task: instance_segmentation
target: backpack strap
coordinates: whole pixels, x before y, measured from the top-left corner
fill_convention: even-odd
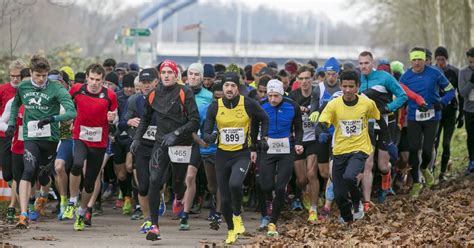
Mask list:
[[[185,93],[182,87],[181,86],[179,94],[180,100],[180,102],[182,106],[182,111],[184,115],[186,115],[185,102]]]

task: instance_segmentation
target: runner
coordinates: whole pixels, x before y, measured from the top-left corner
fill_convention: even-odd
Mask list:
[[[470,48],[466,53],[468,65],[460,71],[459,84],[459,91],[461,96],[465,99],[463,108],[465,117],[465,126],[467,134],[467,146],[469,158],[469,163],[466,170],[465,174],[468,175],[474,172],[474,48]]]
[[[38,176],[39,182],[43,187],[50,183],[49,172],[45,170],[49,168],[47,165],[54,159],[59,138],[58,122],[69,120],[75,118],[76,114],[71,98],[64,87],[59,82],[47,80],[47,76],[50,69],[49,63],[45,58],[35,55],[30,62],[30,69],[31,79],[23,82],[18,86],[16,95],[12,105],[9,127],[5,133],[10,139],[13,135],[20,106],[24,105],[25,111],[23,119],[24,149],[24,168],[19,187],[19,193],[21,213],[19,220],[17,224],[17,228],[23,229],[28,227],[28,217],[27,210],[28,200],[31,194],[31,184]],[[61,104],[66,110],[63,116],[59,114]]]
[[[151,123],[155,112],[157,129],[155,136],[155,142],[150,163],[150,184],[149,192],[154,192],[148,196],[149,198],[150,215],[152,224],[150,229],[147,233],[146,239],[153,241],[161,239],[158,221],[158,214],[160,203],[160,196],[159,192],[165,182],[161,180],[170,163],[173,176],[174,185],[174,191],[177,195],[173,204],[173,209],[181,209],[183,206],[183,200],[185,192],[185,180],[189,165],[196,167],[200,165],[199,147],[193,144],[192,133],[199,129],[199,115],[194,96],[191,90],[181,85],[177,84],[178,76],[177,64],[173,61],[167,60],[160,64],[160,78],[162,83],[147,96],[143,117],[136,131],[132,145],[132,150],[140,144],[140,140],[145,134]],[[181,224],[187,224],[188,213],[184,212],[181,216]]]
[[[341,73],[340,77],[343,96],[335,99],[329,102],[319,117],[318,131],[324,132],[331,124],[335,126],[333,156],[334,156],[332,172],[333,185],[335,199],[341,214],[340,222],[345,223],[364,218],[361,200],[362,196],[358,186],[358,176],[363,172],[366,158],[374,151],[370,139],[368,129],[368,119],[380,119],[380,114],[374,102],[367,97],[358,95],[360,83],[358,74],[354,71],[350,70],[346,70]]]
[[[425,64],[426,56],[425,49],[416,47],[410,51],[410,58],[412,66],[400,79],[400,82],[404,84],[414,92],[422,96],[428,105],[429,110],[426,112],[422,112],[417,109],[418,105],[411,98],[408,102],[408,113],[407,117],[408,121],[407,131],[409,142],[409,163],[412,167],[411,172],[413,180],[413,185],[410,194],[412,198],[417,198],[423,186],[420,182],[419,173],[419,169],[421,166],[421,171],[425,180],[426,186],[430,187],[434,184],[434,179],[432,174],[427,167],[431,163],[435,138],[438,125],[441,118],[441,110],[448,105],[455,95],[454,89],[445,76],[437,69]],[[419,157],[419,150],[422,149],[421,164]],[[440,98],[440,91],[444,91],[444,96]]]
[[[266,86],[268,98],[262,101],[261,105],[269,117],[268,144],[269,148],[268,151],[262,151],[258,164],[259,171],[260,185],[264,194],[271,195],[274,189],[275,193],[272,203],[271,218],[267,227],[267,236],[278,236],[276,225],[285,202],[285,190],[293,171],[293,165],[295,153],[300,154],[303,152],[302,137],[303,135],[301,114],[299,106],[292,100],[284,97],[283,83],[278,80],[270,80]]]
[[[295,172],[298,186],[303,192],[303,206],[309,211],[308,222],[313,224],[317,222],[318,218],[317,213],[317,208],[319,196],[319,180],[317,175],[318,167],[317,169],[316,140],[315,125],[309,118],[311,111],[311,104],[313,96],[313,89],[312,82],[314,74],[314,68],[304,65],[297,69],[297,79],[300,83],[300,88],[291,92],[288,96],[292,99],[300,106],[300,110],[302,114],[303,136],[302,142],[303,140],[304,153],[295,155]]]
[[[140,232],[145,233],[148,231],[151,226],[149,206],[148,195],[150,182],[149,163],[155,140],[156,125],[155,120],[157,119],[153,118],[150,125],[147,129],[146,133],[141,137],[139,146],[137,146],[135,151],[131,151],[134,156],[134,164],[138,187],[138,196],[139,204],[145,219],[144,223],[141,226]],[[139,79],[141,86],[141,93],[129,98],[125,114],[122,120],[127,120],[128,130],[129,136],[134,137],[137,126],[138,127],[143,116],[145,104],[146,96],[157,86],[158,82],[155,68],[149,68],[141,71],[139,75]]]
[[[15,217],[15,205],[17,201],[17,195],[15,190],[18,186],[17,181],[13,180],[13,174],[12,161],[13,155],[11,151],[12,141],[13,140],[5,138],[5,131],[7,127],[2,131],[0,131],[0,166],[2,169],[2,176],[4,180],[8,182],[12,181],[11,187],[13,193],[7,211],[7,222],[13,224]],[[26,67],[23,61],[19,60],[15,60],[10,63],[9,68],[9,72],[10,82],[4,84],[0,86],[0,116],[3,116],[6,109],[6,105],[10,100],[14,98],[18,87],[21,81],[21,70]],[[7,124],[9,119],[6,119]],[[10,112],[10,109],[7,110]]]
[[[86,70],[87,85],[76,84],[71,88],[70,93],[76,105],[78,113],[73,125],[74,153],[73,164],[70,175],[70,197],[68,209],[77,205],[81,179],[81,174],[84,174],[83,186],[79,208],[77,209],[74,230],[81,231],[84,229],[86,212],[88,204],[94,189],[97,177],[99,175],[106,148],[108,144],[108,134],[109,124],[115,120],[117,116],[117,98],[114,92],[107,88],[103,87],[105,72],[104,68],[99,64],[90,64]],[[85,165],[85,170],[82,169]]]
[[[380,70],[374,70],[374,62],[372,52],[365,51],[360,53],[358,59],[361,72],[360,79],[360,92],[363,93],[371,99],[376,102],[378,108],[382,115],[381,121],[376,122],[372,120],[369,129],[373,146],[377,149],[377,166],[382,176],[382,182],[391,182],[391,171],[390,156],[394,161],[398,156],[397,147],[392,141],[390,135],[390,129],[397,128],[395,124],[395,117],[393,113],[405,103],[407,99],[406,94],[396,80],[387,72]],[[372,190],[373,178],[374,153],[367,158],[362,181],[364,202],[364,211],[367,212],[370,207],[370,202]],[[382,191],[389,190],[391,184],[383,184]]]
[[[256,162],[256,144],[259,124],[261,127],[261,147],[268,147],[266,140],[268,129],[268,116],[255,101],[240,95],[239,90],[243,87],[237,74],[233,72],[226,72],[223,77],[223,85],[224,97],[215,102],[210,105],[207,113],[204,131],[204,140],[208,145],[217,141],[218,147],[216,154],[216,174],[221,196],[221,207],[228,229],[228,235],[225,241],[228,245],[235,242],[240,234],[245,233],[245,228],[243,224],[241,215],[242,197],[242,184],[249,166],[250,161]],[[249,144],[253,144],[251,150],[250,155],[248,150]],[[213,130],[215,125],[217,126],[217,132]]]

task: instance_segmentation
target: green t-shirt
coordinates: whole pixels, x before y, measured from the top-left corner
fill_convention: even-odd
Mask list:
[[[17,89],[17,92],[12,103],[11,116],[10,115],[9,125],[14,126],[20,105],[24,105],[25,111],[23,119],[23,126],[24,140],[39,140],[54,141],[58,142],[60,135],[58,122],[74,119],[76,116],[76,110],[70,95],[64,87],[58,81],[48,81],[47,86],[43,89],[39,89],[33,86],[31,80],[27,80],[21,82]],[[42,129],[38,130],[35,122],[50,117],[53,115],[56,121],[46,126]],[[60,116],[60,104],[64,107],[65,113]]]

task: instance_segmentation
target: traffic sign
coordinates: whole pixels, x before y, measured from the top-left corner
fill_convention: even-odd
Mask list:
[[[145,28],[124,28],[123,31],[123,35],[126,36],[134,36],[147,37],[151,35],[151,29]]]

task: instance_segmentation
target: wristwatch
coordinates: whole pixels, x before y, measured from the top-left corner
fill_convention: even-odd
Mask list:
[[[177,137],[178,136],[180,135],[180,132],[177,130],[175,130],[174,133]]]

